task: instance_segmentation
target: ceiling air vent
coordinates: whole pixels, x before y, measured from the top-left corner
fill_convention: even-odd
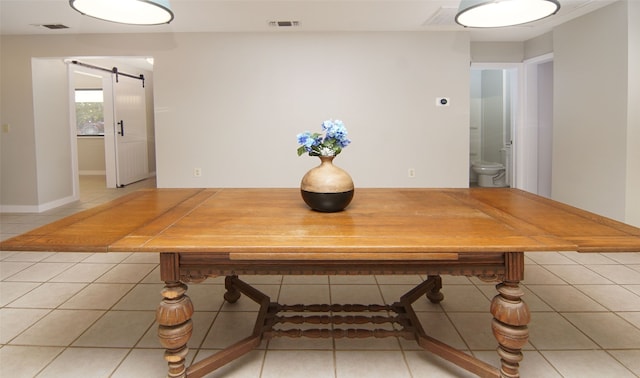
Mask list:
[[[49,29],[56,30],[61,29],[65,29],[69,28],[68,26],[61,24],[32,24],[32,26],[39,27],[43,27]]]
[[[299,21],[269,21],[268,24],[271,27],[282,28],[297,27],[300,25]]]
[[[457,13],[458,8],[441,7],[428,19],[423,23],[423,26],[436,26],[457,25],[455,22],[455,17]]]

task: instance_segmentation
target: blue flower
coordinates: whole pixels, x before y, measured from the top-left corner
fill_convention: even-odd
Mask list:
[[[297,135],[298,142],[301,146],[297,151],[299,156],[307,152],[312,156],[334,156],[340,153],[342,149],[351,143],[347,136],[348,132],[342,121],[338,120],[327,120],[322,123],[322,129],[325,133],[325,137],[318,133],[311,133],[308,131]]]

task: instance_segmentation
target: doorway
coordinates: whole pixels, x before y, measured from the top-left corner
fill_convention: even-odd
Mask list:
[[[79,168],[77,174],[96,174],[106,177],[106,186],[110,188],[121,187],[154,175],[155,167],[155,152],[152,85],[152,63],[143,58],[102,58],[84,57],[82,58],[67,59],[70,87],[74,93],[87,88],[99,88],[102,92],[104,100],[102,104],[104,108],[104,127],[102,135],[78,136],[75,163]],[[72,110],[72,124],[77,123],[76,114]],[[136,72],[135,76],[124,72]]]
[[[470,107],[470,167],[474,163],[480,162],[493,165],[500,164],[504,169],[504,181],[506,186],[517,187],[514,136],[519,120],[520,65],[490,64],[473,64],[470,73]],[[470,169],[470,185],[474,186],[479,177]]]

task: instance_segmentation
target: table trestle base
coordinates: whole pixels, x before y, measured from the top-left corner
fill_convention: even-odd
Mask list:
[[[402,296],[399,301],[389,305],[335,304],[304,304],[287,305],[271,302],[269,297],[235,276],[227,276],[225,282],[226,290],[225,299],[232,303],[238,300],[242,293],[260,305],[258,316],[252,334],[248,337],[209,357],[186,368],[186,377],[192,378],[201,377],[246,354],[259,346],[262,341],[277,337],[342,338],[370,338],[400,337],[410,340],[414,340],[424,349],[454,363],[459,366],[481,377],[500,377],[500,371],[495,367],[477,359],[427,335],[421,325],[412,306],[415,301],[426,296],[436,304],[444,298],[440,292],[442,285],[440,276],[433,275]],[[277,328],[286,324],[305,324],[326,325],[328,328],[300,329],[289,329]],[[379,328],[374,329],[354,328],[333,328],[344,324],[348,325],[381,324],[389,325],[387,329]],[[316,315],[315,313],[330,313],[332,315]],[[307,316],[298,313],[314,313]]]

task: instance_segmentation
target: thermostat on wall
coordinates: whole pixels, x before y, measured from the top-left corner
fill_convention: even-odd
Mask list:
[[[436,98],[436,106],[450,106],[450,99],[446,97],[440,97]]]

